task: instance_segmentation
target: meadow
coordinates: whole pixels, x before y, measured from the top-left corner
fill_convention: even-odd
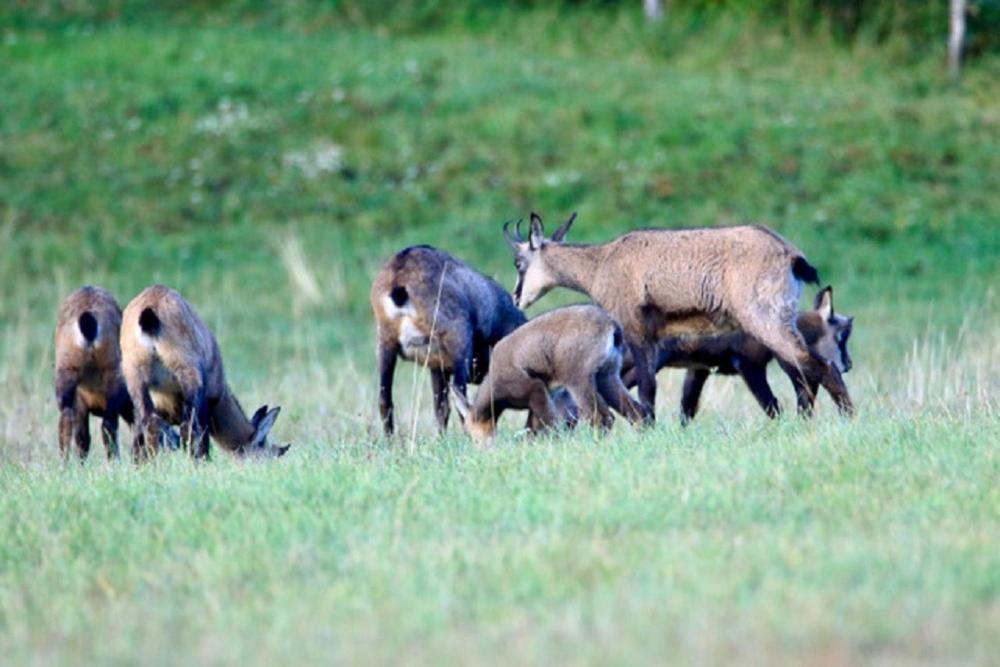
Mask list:
[[[0,25],[0,385],[0,526],[0,654],[6,664],[270,664],[280,661],[542,663],[989,663],[1000,651],[1000,418],[1000,261],[1000,59],[984,55],[952,83],[936,57],[905,57],[880,45],[777,32],[757,23],[720,20],[694,38],[610,12],[538,10],[504,14],[491,23],[409,31],[330,24],[275,25],[208,13],[195,19]],[[499,227],[533,209],[551,225],[579,210],[571,241],[600,242],[633,227],[766,223],[799,245],[836,291],[837,310],[856,316],[848,384],[859,410],[856,419],[840,419],[824,394],[814,420],[765,419],[737,378],[711,378],[696,423],[682,429],[675,418],[681,375],[663,371],[656,427],[524,438],[513,415],[492,451],[473,449],[455,422],[443,439],[433,430],[428,379],[410,364],[396,372],[399,436],[388,443],[378,435],[369,284],[385,257],[412,242],[441,246],[512,287],[515,273]],[[274,435],[294,444],[286,458],[264,465],[240,463],[217,451],[206,465],[168,454],[148,466],[105,461],[98,445],[85,465],[62,465],[57,454],[51,341],[58,302],[80,283],[105,285],[124,303],[154,281],[175,286],[193,302],[219,338],[231,384],[246,408],[282,404]],[[794,404],[789,383],[775,367],[770,380],[786,408]],[[536,314],[579,296],[555,292],[530,310]]]

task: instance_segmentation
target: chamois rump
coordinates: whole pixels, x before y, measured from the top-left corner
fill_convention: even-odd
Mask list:
[[[693,336],[666,339],[657,346],[655,368],[671,367],[687,369],[684,382],[681,403],[681,420],[685,423],[693,419],[697,412],[702,389],[711,371],[725,376],[739,374],[761,407],[769,417],[776,417],[780,412],[780,406],[767,381],[766,367],[774,358],[773,353],[757,340],[742,332],[731,332],[717,335]],[[802,334],[811,352],[833,365],[843,374],[851,369],[852,363],[847,346],[853,327],[853,318],[834,312],[832,287],[827,286],[817,294],[813,309],[802,311],[797,315],[797,328]],[[812,408],[812,400],[818,388],[814,381],[802,388],[800,374],[792,372],[789,376],[796,391],[800,412],[806,412]],[[636,382],[631,356],[627,355],[623,365],[623,383],[632,388]]]
[[[138,460],[145,459],[159,448],[157,434],[163,422],[180,425],[182,441],[196,458],[207,458],[209,453],[209,436],[225,449],[239,456],[272,457],[284,455],[290,445],[271,445],[266,438],[281,409],[262,406],[249,420],[226,382],[221,354],[216,339],[191,305],[177,292],[167,287],[156,285],[145,289],[128,304],[123,315],[121,340],[122,362],[126,384],[136,411],[137,424],[133,444],[133,456]]]
[[[93,415],[102,418],[101,433],[108,458],[118,458],[118,422],[120,417],[130,424],[133,420],[133,408],[122,373],[119,340],[122,312],[114,297],[105,289],[93,286],[84,286],[69,295],[59,307],[55,337],[55,393],[59,409],[59,446],[62,457],[67,458],[73,441],[80,459],[86,458],[91,445],[89,417]]]
[[[646,408],[632,398],[620,379],[624,340],[621,326],[605,311],[597,306],[586,304],[559,308],[532,319],[501,340],[494,348],[489,370],[471,402],[459,391],[452,392],[456,408],[462,416],[465,430],[478,445],[492,444],[499,418],[506,409],[527,409],[537,430],[550,428],[562,422],[575,423],[575,411],[597,428],[609,428],[614,421],[609,406],[635,424],[643,422],[648,416]],[[553,391],[563,387],[572,400],[553,403]]]
[[[653,411],[656,390],[655,367],[657,345],[661,340],[686,335],[742,331],[771,350],[785,369],[801,375],[802,392],[815,383],[825,387],[843,414],[853,414],[853,406],[839,370],[811,352],[796,324],[797,306],[803,282],[818,282],[818,275],[799,249],[762,225],[676,230],[640,230],[627,233],[610,242],[596,245],[567,244],[562,241],[576,217],[574,213],[550,238],[545,238],[541,217],[532,212],[529,239],[508,233],[509,222],[504,228],[504,236],[514,253],[518,276],[513,298],[518,307],[526,308],[559,285],[588,295],[620,322],[634,360],[640,399]]]
[[[374,280],[370,293],[370,301],[376,324],[376,353],[379,376],[379,409],[384,432],[388,437],[394,430],[393,380],[397,358],[424,365],[430,371],[436,420],[442,432],[446,428],[449,416],[448,385],[452,384],[464,395],[468,383],[479,384],[489,368],[491,346],[525,322],[525,317],[502,286],[449,254],[429,246],[413,246],[400,251],[387,261]]]

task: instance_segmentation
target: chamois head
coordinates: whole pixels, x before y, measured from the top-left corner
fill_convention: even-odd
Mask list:
[[[452,385],[451,390],[454,405],[462,420],[463,428],[473,441],[473,442],[482,447],[491,447],[494,441],[496,432],[496,424],[491,415],[484,419],[477,419],[476,411],[466,396]]]
[[[800,316],[800,328],[811,349],[834,366],[842,373],[848,372],[853,365],[847,347],[848,340],[852,332],[854,318],[835,313],[833,303],[832,287],[827,286],[817,294],[813,311],[807,311]]]
[[[267,405],[262,405],[254,414],[251,419],[251,423],[254,428],[254,433],[250,440],[244,447],[242,451],[244,456],[259,458],[274,458],[282,456],[287,452],[291,445],[275,445],[268,442],[267,436],[280,412],[280,406],[269,410]]]
[[[545,259],[545,250],[548,245],[561,243],[576,217],[575,212],[561,225],[549,239],[545,239],[542,219],[532,211],[530,218],[530,231],[528,240],[523,239],[520,230],[521,220],[516,224],[513,236],[509,230],[510,222],[504,224],[504,237],[514,252],[515,258],[514,263],[518,273],[518,278],[513,293],[514,304],[523,309],[527,308],[553,288],[557,283],[550,270]]]

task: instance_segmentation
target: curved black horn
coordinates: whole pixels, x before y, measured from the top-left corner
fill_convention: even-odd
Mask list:
[[[555,232],[552,237],[552,241],[560,242],[562,241],[577,216],[577,212],[574,211],[569,217]]]
[[[516,248],[518,241],[509,233],[509,228],[513,221],[506,221],[503,226],[503,235],[505,240],[512,248]]]
[[[515,226],[515,232],[516,238],[519,243],[524,242],[524,240],[520,229],[523,219],[518,219],[518,220]]]

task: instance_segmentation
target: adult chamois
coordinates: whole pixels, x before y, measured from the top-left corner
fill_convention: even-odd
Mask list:
[[[500,341],[494,349],[489,372],[483,380],[472,403],[458,391],[453,392],[456,408],[462,416],[465,430],[477,444],[489,445],[494,438],[497,420],[506,409],[529,409],[536,431],[550,428],[562,422],[575,424],[577,412],[597,428],[610,428],[614,419],[609,406],[634,423],[641,423],[648,417],[646,408],[634,400],[622,383],[620,374],[624,343],[622,328],[608,313],[598,306],[584,304],[559,308],[532,319]],[[563,388],[572,400],[555,402],[557,388]]]
[[[739,374],[767,416],[776,417],[780,412],[780,406],[767,381],[766,367],[774,358],[773,353],[760,342],[739,330],[716,335],[692,336],[665,339],[657,345],[655,368],[671,367],[687,369],[684,382],[681,403],[681,420],[685,423],[693,419],[698,409],[701,392],[710,373],[729,375]],[[827,286],[817,294],[813,309],[801,311],[797,317],[797,326],[811,352],[834,366],[843,374],[851,369],[852,363],[847,346],[853,327],[853,318],[834,312],[832,287]],[[796,391],[800,413],[811,410],[818,386],[812,380],[803,388],[800,374],[793,372],[788,373]],[[636,385],[636,375],[631,358],[628,354],[623,364],[623,382],[628,388]]]
[[[742,331],[763,343],[785,367],[801,374],[803,391],[816,382],[827,388],[842,413],[853,413],[853,406],[839,370],[811,352],[796,325],[797,305],[803,282],[819,282],[816,271],[795,246],[762,225],[676,230],[642,230],[630,232],[610,242],[596,245],[567,244],[562,241],[575,219],[575,213],[549,238],[545,238],[541,217],[532,212],[529,239],[522,239],[518,227],[512,237],[507,223],[503,235],[514,252],[518,277],[514,292],[515,303],[523,310],[558,285],[587,294],[620,322],[634,359],[640,398],[653,412],[656,388],[654,364],[657,344],[663,339],[695,334],[716,334],[729,330]]]
[[[133,456],[138,460],[146,458],[159,447],[156,435],[164,422],[181,426],[182,441],[196,458],[207,458],[209,453],[209,436],[225,449],[240,456],[271,457],[283,455],[290,447],[269,444],[267,436],[280,411],[279,407],[269,409],[265,404],[249,420],[226,382],[221,354],[215,338],[191,305],[177,292],[160,284],[145,289],[128,304],[123,314],[121,341],[122,365],[128,391],[135,407],[137,422],[133,443]]]
[[[393,380],[397,358],[402,358],[424,366],[430,371],[436,420],[442,432],[446,427],[449,415],[448,387],[451,382],[464,395],[468,383],[479,384],[489,368],[490,349],[503,337],[524,323],[526,318],[515,306],[509,294],[495,281],[441,250],[421,245],[401,250],[387,261],[374,280],[370,293],[370,301],[376,324],[376,353],[379,377],[379,409],[385,435],[391,435],[394,429]]]
[[[93,286],[84,286],[70,294],[59,307],[55,336],[55,392],[59,410],[59,447],[63,458],[67,457],[74,441],[80,459],[86,458],[90,448],[89,416],[94,415],[102,419],[101,433],[108,458],[118,458],[118,417],[132,425],[133,409],[122,374],[119,341],[122,312],[115,298],[105,289]]]

